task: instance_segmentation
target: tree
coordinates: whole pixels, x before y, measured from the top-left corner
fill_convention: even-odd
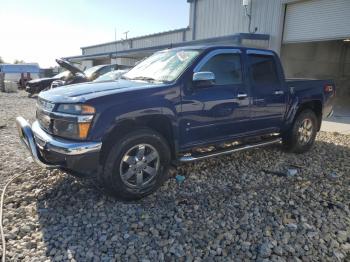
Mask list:
[[[0,55],[0,64],[6,63],[5,62]]]
[[[14,64],[19,64],[26,63],[22,60],[19,60],[15,59],[14,62]]]

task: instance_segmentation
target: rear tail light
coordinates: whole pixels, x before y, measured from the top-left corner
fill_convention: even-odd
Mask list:
[[[334,92],[334,88],[333,85],[325,85],[324,88],[324,92],[326,93],[330,93]]]

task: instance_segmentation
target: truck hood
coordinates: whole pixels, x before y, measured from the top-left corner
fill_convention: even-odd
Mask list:
[[[103,96],[130,91],[135,91],[141,89],[148,88],[154,86],[159,86],[163,84],[147,83],[139,81],[132,81],[120,79],[120,80],[112,82],[90,82],[60,87],[39,93],[39,98],[56,103],[83,103],[91,99]]]
[[[73,75],[79,73],[84,74],[84,72],[80,70],[80,69],[69,62],[63,59],[56,59],[56,62],[63,68],[71,72]]]

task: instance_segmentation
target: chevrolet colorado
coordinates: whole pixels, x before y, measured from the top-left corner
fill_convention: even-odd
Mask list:
[[[192,161],[260,146],[281,142],[292,152],[301,153],[310,149],[314,142],[316,134],[320,129],[322,118],[330,115],[332,111],[332,101],[335,95],[335,86],[332,80],[286,80],[279,58],[273,51],[249,48],[224,46],[194,46],[164,50],[156,53],[137,65],[117,81],[96,83],[84,83],[55,89],[40,93],[37,102],[36,121],[31,125],[21,117],[16,118],[20,137],[30,151],[33,158],[39,165],[50,168],[58,168],[85,175],[97,174],[106,191],[125,199],[138,199],[151,193],[161,185],[167,177],[169,166],[174,163]]]

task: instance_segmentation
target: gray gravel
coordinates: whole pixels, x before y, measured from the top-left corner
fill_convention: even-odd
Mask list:
[[[34,119],[35,99],[29,99],[21,92],[16,94],[0,94],[0,186],[13,174],[24,173],[9,188],[5,203],[4,218],[9,261],[200,261],[230,261],[234,260],[283,261],[350,261],[350,160],[350,136],[320,132],[314,148],[310,152],[300,155],[285,153],[277,146],[237,153],[232,155],[180,166],[177,171],[187,179],[179,185],[173,177],[156,193],[138,202],[123,203],[101,194],[91,179],[78,179],[58,170],[50,171],[39,168],[32,163],[28,154],[19,143],[14,122],[15,116],[22,115],[28,119]],[[299,166],[297,175],[286,177],[260,171],[263,170],[282,171],[291,164]]]

